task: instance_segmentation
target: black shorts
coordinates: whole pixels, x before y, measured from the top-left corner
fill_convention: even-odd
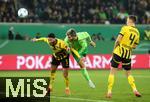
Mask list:
[[[118,67],[120,63],[121,61],[122,63],[122,68],[126,70],[131,70],[131,59],[128,59],[122,58],[119,56],[115,54],[113,54],[113,56],[111,60],[111,66],[115,68],[119,68]]]
[[[67,57],[64,58],[60,60],[58,60],[53,56],[52,55],[52,60],[51,64],[54,65],[58,65],[56,66],[60,65],[61,62],[63,68],[69,68],[69,55],[68,53]]]

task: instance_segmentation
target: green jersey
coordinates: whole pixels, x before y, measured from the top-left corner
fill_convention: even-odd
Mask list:
[[[90,35],[86,32],[78,32],[77,35],[78,39],[70,42],[68,39],[68,37],[65,38],[65,41],[67,45],[71,48],[73,48],[78,51],[79,54],[81,55],[85,54],[86,55],[88,51],[87,52],[88,43],[92,41]]]

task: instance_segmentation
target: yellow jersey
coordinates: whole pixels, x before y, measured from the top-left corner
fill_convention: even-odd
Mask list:
[[[52,49],[54,57],[55,57],[59,58],[59,60],[65,57],[67,57],[68,51],[67,50],[67,46],[65,42],[63,40],[56,38],[56,42],[57,41],[55,45],[53,45],[53,46],[49,43],[48,38],[43,37],[36,40],[38,41],[42,41],[48,44],[51,49]],[[62,58],[60,58],[60,57],[61,57]]]
[[[120,33],[118,34],[121,34],[123,36],[121,41],[120,42],[119,46],[118,46],[114,49],[113,53],[116,54],[122,58],[130,59],[131,57],[131,55],[133,47],[134,44],[138,44],[139,43],[140,35],[140,34],[137,28],[132,26],[123,26],[121,29]]]

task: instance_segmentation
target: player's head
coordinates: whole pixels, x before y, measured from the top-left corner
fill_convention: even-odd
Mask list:
[[[77,37],[75,29],[72,29],[72,28],[68,30],[66,34],[68,38],[69,41],[75,40]]]
[[[50,33],[49,35],[48,33],[48,39],[51,45],[55,45],[56,40],[55,35],[54,33]]]
[[[129,15],[127,19],[127,23],[126,21],[127,25],[132,25],[136,23],[136,16],[134,15]]]

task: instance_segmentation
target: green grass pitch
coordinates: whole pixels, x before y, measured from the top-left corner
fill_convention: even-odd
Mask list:
[[[132,70],[132,73],[135,78],[136,84],[139,91],[141,92],[142,96],[143,97],[139,98],[135,97],[128,83],[127,79],[123,70],[119,70],[116,75],[115,78],[115,83],[113,89],[113,95],[112,99],[106,99],[105,97],[107,90],[107,79],[109,74],[109,70],[89,70],[89,75],[90,73],[91,78],[96,85],[96,87],[95,89],[91,89],[86,81],[83,77],[79,69],[74,71],[69,71],[70,83],[71,94],[70,96],[66,96],[64,92],[65,84],[64,85],[64,80],[62,75],[62,71],[57,71],[53,92],[51,93],[51,97],[50,102],[150,102],[150,71],[148,70]],[[48,77],[50,72],[51,71],[0,71],[0,77]]]

